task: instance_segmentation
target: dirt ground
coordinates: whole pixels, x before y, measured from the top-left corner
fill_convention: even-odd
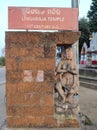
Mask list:
[[[80,92],[79,90],[80,96],[80,102],[79,100],[80,104],[80,109],[82,113],[83,113],[89,117],[93,123],[93,124],[97,125],[97,90],[90,89],[82,87],[80,87]]]

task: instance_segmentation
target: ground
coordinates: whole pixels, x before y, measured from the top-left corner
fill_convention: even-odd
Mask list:
[[[80,92],[79,90],[80,94],[80,106],[81,112],[88,116],[92,121],[94,125],[95,123],[97,126],[97,90],[90,89],[82,87],[80,87]]]

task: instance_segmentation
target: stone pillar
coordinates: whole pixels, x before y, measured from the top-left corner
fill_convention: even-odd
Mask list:
[[[63,118],[62,116],[57,115],[56,110],[55,99],[54,95],[55,95],[56,78],[55,74],[56,66],[56,46],[60,44],[61,45],[70,45],[74,43],[79,39],[80,33],[78,32],[57,32],[51,33],[45,32],[47,33],[37,32],[6,32],[6,86],[7,108],[7,126],[10,127],[78,127],[79,123],[76,117]]]

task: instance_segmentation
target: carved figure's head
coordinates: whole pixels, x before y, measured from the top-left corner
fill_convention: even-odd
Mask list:
[[[66,59],[72,60],[74,56],[74,53],[73,48],[67,48],[66,51]]]
[[[64,51],[62,54],[62,58],[65,59],[72,60],[74,57],[74,53],[73,48],[70,47],[65,50]]]

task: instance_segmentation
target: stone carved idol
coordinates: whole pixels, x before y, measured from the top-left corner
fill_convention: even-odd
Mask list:
[[[78,71],[76,63],[74,61],[74,53],[73,48],[70,47],[68,48],[62,52],[61,60],[58,65],[56,69],[56,80],[57,78],[56,83],[55,90],[56,94],[55,98],[56,98],[55,102],[56,108],[55,106],[56,110],[56,113],[62,113],[67,116],[72,115],[78,114],[79,110],[78,99],[79,99],[78,90],[79,83],[78,76]]]

